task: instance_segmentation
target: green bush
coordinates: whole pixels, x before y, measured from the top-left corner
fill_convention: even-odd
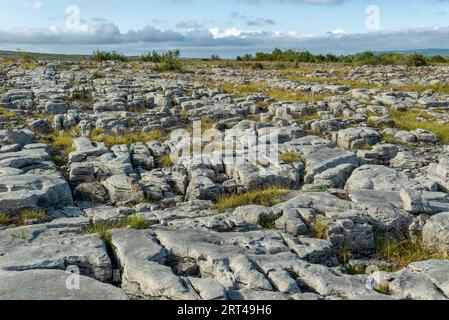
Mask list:
[[[181,60],[180,50],[169,50],[169,51],[161,53],[154,51],[140,57],[140,61],[158,63],[158,65],[155,70],[161,72],[172,71],[176,71],[180,72],[183,71],[183,64]]]
[[[428,64],[426,58],[422,55],[417,53],[412,55],[407,58],[407,65],[410,66],[418,67],[427,66]]]
[[[125,62],[129,61],[127,57],[115,51],[107,51],[95,50],[91,58],[92,60],[97,62],[108,61],[118,61]]]

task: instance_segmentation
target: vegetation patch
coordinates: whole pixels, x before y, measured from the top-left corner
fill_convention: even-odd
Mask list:
[[[262,228],[272,230],[272,229],[276,229],[276,222],[273,220],[268,219],[266,216],[263,216],[260,220],[259,224]]]
[[[144,217],[140,216],[131,216],[124,219],[115,222],[107,223],[97,223],[85,228],[83,231],[86,233],[99,234],[100,238],[108,245],[110,245],[112,236],[110,231],[114,229],[123,229],[127,228],[132,229],[145,229],[149,226]]]
[[[9,224],[11,221],[10,217],[8,215],[4,214],[0,214],[0,225],[4,226],[5,225]]]
[[[167,135],[165,131],[161,130],[155,130],[145,133],[142,132],[138,133],[133,133],[129,132],[121,135],[105,135],[103,131],[93,131],[91,135],[92,141],[105,143],[109,147],[116,145],[120,145],[124,144],[128,145],[133,144],[138,142],[161,141],[165,139]]]
[[[382,260],[386,262],[385,266],[381,266],[381,270],[389,272],[395,272],[403,269],[412,263],[434,259],[439,260],[449,260],[449,255],[438,253],[427,246],[418,238],[412,239],[396,240],[388,238],[376,238],[376,254],[375,256],[376,260]]]
[[[275,205],[281,202],[283,197],[289,193],[289,191],[278,187],[270,187],[272,188],[253,190],[248,192],[244,194],[237,194],[222,196],[213,207],[223,213],[227,210],[230,209],[242,206],[253,205],[258,205],[270,207]]]
[[[28,239],[29,236],[27,232],[23,230],[16,230],[11,233],[11,236],[13,239],[24,240]]]
[[[328,236],[328,228],[327,224],[323,221],[322,220],[318,220],[313,224],[313,228],[310,234],[310,237],[323,240],[327,240]]]
[[[304,115],[300,114],[294,114],[293,117],[296,121],[297,120],[305,122],[309,121],[318,120],[320,119],[320,115],[319,117],[318,113],[315,113],[311,114]]]
[[[171,155],[164,155],[157,158],[157,163],[158,163],[160,167],[167,168],[171,167],[173,163],[172,164]]]
[[[422,129],[430,131],[437,135],[441,143],[445,144],[449,144],[449,123],[441,123],[435,120],[435,117],[425,112],[417,110],[408,110],[404,112],[397,111],[393,109],[389,111],[392,118],[395,122],[397,127],[403,130],[411,131],[419,129]]]
[[[12,118],[16,116],[16,113],[15,113],[11,111],[7,111],[4,107],[0,106],[0,117],[7,118]]]
[[[21,224],[25,224],[28,220],[33,220],[44,221],[46,220],[46,216],[45,211],[41,210],[25,210],[27,211],[23,211],[20,215],[20,222]]]
[[[291,165],[299,161],[301,161],[301,158],[298,153],[294,152],[285,152],[287,153],[282,153],[280,156],[280,160],[286,163]]]
[[[182,62],[180,54],[180,50],[169,50],[160,54],[156,51],[150,52],[146,55],[142,55],[139,59],[140,61],[157,63],[157,66],[155,67],[155,71],[160,72],[184,72],[184,65]]]
[[[126,62],[130,60],[125,56],[115,51],[105,51],[97,50],[95,51],[94,51],[91,57],[92,60],[96,62],[111,61],[117,61]]]

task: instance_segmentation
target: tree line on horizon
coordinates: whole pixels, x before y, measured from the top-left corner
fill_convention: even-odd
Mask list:
[[[325,54],[327,55],[319,54],[315,55],[308,51],[296,51],[291,49],[284,51],[276,47],[271,53],[259,52],[254,55],[250,54],[247,54],[243,56],[238,56],[236,60],[241,61],[272,62],[288,62],[297,64],[300,63],[343,63],[367,65],[395,65],[424,66],[437,63],[448,63],[449,59],[440,55],[430,56],[427,57],[418,53],[409,54],[389,53],[385,53],[375,54],[374,52],[368,51],[352,55],[343,55]]]
[[[271,53],[259,52],[255,54],[246,54],[242,56],[238,56],[235,60],[245,62],[266,62],[291,63],[297,65],[300,63],[342,63],[364,65],[405,65],[417,67],[440,63],[449,63],[449,59],[440,55],[427,56],[417,53],[410,54],[390,53],[382,53],[378,54],[368,51],[352,55],[314,54],[308,51],[283,50],[276,48]],[[139,61],[156,63],[162,65],[163,69],[171,71],[179,70],[182,66],[181,57],[181,51],[177,49],[163,52],[152,51],[137,58]],[[128,57],[115,51],[105,51],[95,50],[91,59],[98,62],[103,61],[131,61]],[[213,54],[210,58],[201,59],[205,61],[217,61],[222,60],[217,54]]]

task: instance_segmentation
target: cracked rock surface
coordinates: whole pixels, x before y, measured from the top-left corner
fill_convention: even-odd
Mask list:
[[[382,89],[381,86],[448,84],[449,73],[446,67],[351,67],[341,78],[352,85],[313,82],[313,73],[302,72],[301,81],[285,77],[275,70],[258,70],[194,64],[191,73],[157,73],[149,63],[39,61],[35,69],[24,69],[19,63],[0,65],[0,299],[211,300],[268,300],[449,299],[449,137],[428,125],[418,128],[398,124],[398,116],[413,114],[419,124],[428,121],[449,133],[449,94]],[[229,132],[238,132],[235,145],[225,151],[233,155],[248,141],[276,140],[278,162],[268,157],[229,164],[210,144],[199,158],[183,155],[176,164],[171,157],[180,145],[190,147],[184,138],[195,132],[203,133],[215,128],[215,136],[222,138]],[[388,256],[379,245],[385,239],[395,244],[414,243],[420,254],[409,259],[403,251],[400,258]],[[266,89],[246,93],[241,87],[262,80]],[[68,286],[74,274],[67,270],[78,272],[80,290],[70,290]],[[275,99],[269,95],[270,89],[292,94],[290,99]],[[250,144],[241,152],[249,156],[256,146]],[[184,128],[182,139],[176,139],[170,134]],[[307,96],[307,101],[294,100],[295,92]],[[379,85],[376,89],[356,85],[364,82]],[[195,128],[193,121],[201,121],[203,128]]]

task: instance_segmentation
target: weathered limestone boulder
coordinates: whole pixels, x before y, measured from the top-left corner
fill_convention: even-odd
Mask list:
[[[87,182],[91,182],[95,180],[95,169],[93,163],[87,162],[76,162],[70,164],[69,175],[70,182],[73,184],[78,184]]]
[[[409,177],[402,172],[383,166],[365,165],[355,170],[347,182],[345,188],[346,190],[357,189],[386,191],[401,191],[402,189],[423,190],[427,188],[418,182],[409,178]]]
[[[0,231],[0,269],[8,271],[20,271],[38,269],[54,269],[65,270],[68,266],[73,265],[79,267],[81,274],[92,277],[103,282],[107,282],[111,280],[112,276],[112,271],[111,262],[107,253],[105,245],[98,235],[94,234],[81,234],[81,229],[89,225],[89,221],[85,218],[70,218],[66,219],[56,220],[50,223],[17,228]]]
[[[122,273],[122,288],[131,298],[150,299],[169,299],[194,300],[199,299],[198,295],[189,284],[188,280],[175,275],[170,267],[164,265],[163,263],[167,261],[168,253],[162,246],[158,244],[156,239],[150,231],[126,230],[116,230],[112,232],[112,243],[114,250],[119,262]]]
[[[131,150],[131,160],[133,167],[140,167],[146,170],[152,170],[155,166],[155,160],[151,152],[147,146],[143,143],[138,143],[131,145],[130,152]]]
[[[144,196],[144,195],[137,181],[130,177],[123,175],[115,175],[105,180],[102,184],[108,192],[110,199],[112,203],[118,206],[132,206],[137,204],[141,202]]]
[[[303,220],[299,210],[297,209],[284,209],[282,215],[280,218],[276,220],[276,228],[283,230],[295,236],[306,235],[309,231],[307,224]]]
[[[0,176],[0,211],[4,213],[28,209],[37,210],[54,206],[58,207],[73,206],[72,194],[69,186],[63,178],[53,175],[29,174],[23,174],[25,175]]]
[[[16,109],[26,109],[30,108],[33,104],[33,100],[34,96],[32,90],[24,90],[18,89],[20,90],[11,90],[7,92],[1,96],[0,104],[2,104],[5,108]]]
[[[43,133],[45,133],[43,134],[52,132],[53,128],[51,123],[48,120],[44,119],[38,119],[40,120],[36,120],[31,123],[31,126],[35,132]]]
[[[357,158],[354,153],[341,148],[336,148],[333,143],[323,139],[315,137],[305,137],[285,143],[287,150],[285,151],[294,151],[299,153],[301,157],[305,162],[306,166],[306,173],[304,177],[304,181],[306,184],[310,184],[314,182],[315,176],[328,170],[344,164],[350,164],[357,167],[361,164],[361,160]]]
[[[45,114],[50,115],[63,114],[67,113],[68,109],[68,104],[62,101],[55,100],[53,101],[48,101],[45,105]]]
[[[404,210],[412,214],[429,214],[434,213],[428,201],[423,197],[422,192],[415,190],[410,190],[402,189],[400,192],[400,196],[403,202],[404,206]]]
[[[382,140],[382,136],[376,130],[368,128],[349,128],[340,131],[335,134],[335,141],[338,147],[342,147],[348,149],[359,149],[364,148],[368,146],[372,146],[378,143]]]
[[[190,201],[195,199],[217,201],[220,196],[223,192],[223,188],[219,185],[214,183],[209,177],[201,175],[194,175],[191,179],[186,191],[186,199]]]
[[[429,219],[424,226],[422,233],[423,235],[423,240],[429,247],[437,250],[443,253],[449,253],[449,212],[445,213],[441,213],[434,216]]]
[[[36,137],[34,133],[31,130],[27,129],[22,129],[18,130],[14,130],[8,131],[6,136],[1,143],[6,144],[18,144],[22,146],[32,143],[36,142]]]
[[[429,260],[428,261],[416,262],[411,264],[406,268],[396,273],[376,273],[372,275],[375,286],[383,286],[389,289],[389,295],[396,299],[405,300],[448,300],[449,294],[447,275],[449,271],[449,261]]]
[[[326,214],[326,217],[330,218],[330,221],[326,221],[327,229],[327,235],[330,242],[337,248],[346,248],[355,254],[368,254],[373,251],[375,246],[373,228],[369,223],[369,219],[363,213],[355,211],[346,211],[348,212],[332,213]]]

